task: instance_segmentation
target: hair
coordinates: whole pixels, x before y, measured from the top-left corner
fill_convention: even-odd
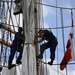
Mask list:
[[[23,30],[22,26],[21,28],[20,26],[18,29],[19,32],[22,32]]]
[[[37,32],[40,33],[42,31],[43,33],[43,30],[41,29]]]

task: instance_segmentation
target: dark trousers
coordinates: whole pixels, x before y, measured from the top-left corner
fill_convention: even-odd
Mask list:
[[[50,42],[45,43],[40,46],[40,55],[43,56],[44,51],[48,48],[50,48],[50,53],[51,53],[50,57],[53,61],[55,58],[55,53],[56,47],[58,43],[57,40],[54,40],[52,43]]]
[[[16,46],[12,46],[11,48],[11,52],[9,57],[9,61],[8,64],[11,65],[12,63],[12,61],[14,57],[16,51],[20,53],[17,59],[17,61],[20,61],[22,57],[23,49],[23,47],[22,46],[18,46],[18,49]],[[16,48],[17,48],[17,49],[16,50]]]

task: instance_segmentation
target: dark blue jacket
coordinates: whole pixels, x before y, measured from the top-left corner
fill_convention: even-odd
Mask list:
[[[51,31],[45,30],[44,29],[44,34],[45,40],[52,42],[54,40],[56,40],[56,38]]]
[[[22,46],[20,45],[24,43],[22,39],[19,38],[23,36],[20,35],[23,35],[18,33],[20,32],[16,32],[12,45],[13,46]]]

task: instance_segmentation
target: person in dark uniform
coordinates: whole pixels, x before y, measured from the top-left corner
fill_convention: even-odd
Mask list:
[[[11,69],[14,65],[13,66],[12,61],[14,57],[16,51],[20,53],[16,61],[17,64],[21,64],[21,60],[23,51],[23,47],[25,39],[24,35],[22,33],[23,30],[22,27],[19,27],[18,32],[15,33],[15,37],[11,46],[11,49],[8,63],[8,69]]]
[[[22,0],[15,0],[15,5],[16,5],[13,13],[14,15],[18,15],[18,14],[22,13]]]
[[[53,35],[52,31],[44,30],[40,29],[38,33],[39,33],[39,36],[38,37],[42,39],[38,40],[38,43],[42,42],[44,40],[48,41],[47,42],[41,45],[40,48],[40,54],[38,55],[38,59],[42,59],[43,58],[43,54],[46,49],[50,48],[50,53],[51,53],[50,57],[51,61],[47,63],[50,65],[52,65],[55,58],[55,53],[56,47],[58,43],[57,38]]]
[[[21,12],[21,15],[23,11],[22,10],[22,4],[23,0],[15,0],[15,6],[13,14],[16,15],[20,14]],[[34,6],[34,13],[37,13],[37,10]]]

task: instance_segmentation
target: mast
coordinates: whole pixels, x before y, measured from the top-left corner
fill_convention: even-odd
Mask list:
[[[35,32],[35,34],[34,38],[35,36],[34,41],[38,41],[38,38],[35,37],[38,35],[38,29],[36,29],[38,27],[37,14],[37,10],[38,12],[37,7],[37,5],[38,4],[34,3],[34,13],[35,23],[35,30],[34,28]],[[38,50],[38,44],[36,42],[35,46],[36,58],[36,69],[37,75],[38,75],[38,62],[37,58]],[[37,0],[34,1],[37,2]]]

